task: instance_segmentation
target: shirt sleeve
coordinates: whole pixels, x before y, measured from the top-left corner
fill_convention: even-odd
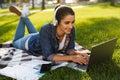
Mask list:
[[[42,27],[40,31],[40,35],[39,33],[40,37],[40,43],[42,51],[42,55],[46,58],[45,59],[49,60],[53,60],[52,59],[55,54],[52,48],[52,45],[50,39],[51,35],[49,33],[48,29],[44,27]]]

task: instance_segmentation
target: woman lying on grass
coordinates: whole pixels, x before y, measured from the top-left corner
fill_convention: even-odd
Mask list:
[[[75,30],[74,26],[75,18],[75,14],[73,10],[69,7],[64,5],[60,5],[55,8],[54,16],[54,20],[53,23],[48,23],[43,26],[38,33],[36,29],[35,29],[33,25],[30,21],[28,17],[29,13],[29,11],[28,9],[24,4],[22,12],[19,8],[18,8],[14,6],[10,6],[9,8],[10,12],[16,13],[20,18],[20,20],[16,30],[15,36],[13,42],[14,47],[20,49],[28,51],[29,54],[37,56],[39,55],[43,55],[45,60],[50,60],[55,62],[60,61],[70,61],[81,64],[88,64],[89,57],[87,53],[80,53],[80,52],[75,50],[75,40],[74,42],[75,36]],[[29,33],[27,36],[24,36],[25,30],[25,24],[27,28]],[[64,55],[59,55],[59,54],[63,54]]]

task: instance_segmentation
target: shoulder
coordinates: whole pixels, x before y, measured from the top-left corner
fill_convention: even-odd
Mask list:
[[[50,33],[54,31],[53,27],[54,28],[52,24],[50,23],[46,23],[48,24],[43,25],[40,30],[40,32],[43,32]]]
[[[52,24],[50,23],[48,23],[44,25],[40,28],[42,29],[46,29],[51,28]]]

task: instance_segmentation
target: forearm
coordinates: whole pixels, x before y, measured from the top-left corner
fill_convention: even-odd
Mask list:
[[[71,50],[69,53],[69,55],[77,55],[76,51],[75,50]]]
[[[61,55],[54,55],[53,59],[51,60],[55,62],[60,61],[68,61],[66,62],[70,61],[81,64],[88,64],[88,62],[83,56],[77,55],[63,55],[65,56]]]
[[[52,60],[53,61],[72,61],[72,56],[66,55],[62,56],[64,55],[55,55]]]
[[[69,53],[69,55],[76,55],[85,54],[81,52],[76,50],[71,50]],[[86,51],[86,53],[87,53],[87,52]]]

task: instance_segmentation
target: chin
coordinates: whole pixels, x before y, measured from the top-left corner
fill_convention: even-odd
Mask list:
[[[70,34],[72,32],[66,32],[66,34]]]

